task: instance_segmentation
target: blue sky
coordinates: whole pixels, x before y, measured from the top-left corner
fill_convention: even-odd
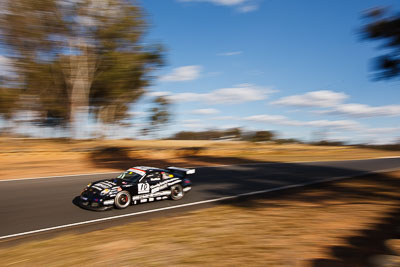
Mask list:
[[[192,131],[241,127],[246,130],[271,130],[277,132],[281,138],[297,138],[307,141],[323,138],[353,142],[384,143],[398,141],[400,137],[400,80],[372,81],[371,63],[373,58],[383,53],[379,48],[380,42],[362,41],[358,33],[364,22],[361,18],[364,10],[379,6],[387,6],[400,12],[400,2],[396,0],[340,0],[332,1],[310,0],[306,1],[292,0],[137,0],[145,12],[149,27],[144,41],[149,44],[162,43],[166,49],[166,66],[155,73],[157,77],[146,96],[139,102],[132,105],[133,125],[131,129],[120,131],[116,128],[112,135],[116,137],[140,137],[134,130],[143,127],[151,101],[156,96],[167,96],[173,103],[171,110],[174,116],[172,122],[163,128],[160,136],[164,137],[183,130]],[[8,59],[0,54],[0,75]]]
[[[172,109],[174,114],[173,123],[163,131],[163,136],[182,130],[202,130],[214,128],[220,129],[239,126],[249,130],[274,130],[283,138],[299,138],[307,141],[322,135],[326,138],[346,140],[353,142],[391,142],[400,138],[400,98],[399,81],[372,81],[371,60],[382,53],[378,48],[379,42],[361,41],[358,32],[363,23],[361,16],[363,11],[376,6],[389,6],[399,11],[399,1],[345,0],[337,1],[257,0],[143,0],[139,2],[145,10],[150,26],[146,41],[150,43],[162,43],[167,49],[167,65],[158,72],[159,77],[154,83],[147,98],[133,108],[138,117],[133,121],[140,125],[140,114],[147,109],[146,101],[157,95],[165,95],[174,102]]]

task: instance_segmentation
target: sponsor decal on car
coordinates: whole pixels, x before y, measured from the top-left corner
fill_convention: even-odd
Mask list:
[[[171,194],[171,192],[169,191],[161,191],[161,192],[146,194],[133,196],[132,199],[134,201],[142,199],[155,198],[153,197],[167,196]]]
[[[182,181],[178,178],[173,178],[175,179],[170,179],[162,182],[155,185],[150,186],[152,194],[153,193],[155,193],[168,187],[174,184],[181,182]]]
[[[181,182],[181,180],[176,180],[178,181],[175,181],[168,183],[168,186],[172,186],[173,185]]]
[[[100,191],[104,190],[102,188],[98,187],[95,185],[94,185],[91,187],[97,190]]]
[[[105,205],[110,205],[114,204],[114,200],[112,198],[111,200],[107,200],[102,203]]]

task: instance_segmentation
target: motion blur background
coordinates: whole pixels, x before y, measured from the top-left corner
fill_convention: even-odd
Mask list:
[[[363,170],[384,171],[398,166],[400,152],[400,5],[398,0],[139,0],[0,0],[0,231],[0,266],[162,266],[166,264],[185,266],[400,266],[400,171],[395,171],[297,188],[300,183],[346,175],[366,174]],[[133,166],[173,166],[198,168],[193,176],[193,190],[180,203],[169,200],[100,213],[83,210],[72,203],[86,183],[106,177],[112,179],[119,172]],[[47,231],[29,235],[43,227],[58,227],[139,211],[146,212],[162,206],[165,212],[134,216],[57,231]],[[292,188],[220,203],[215,207],[203,206],[198,211],[191,210],[192,204],[241,193],[268,189]],[[189,205],[171,214],[169,208],[182,204]]]
[[[224,0],[167,0],[163,1],[53,0],[3,0],[1,4],[0,23],[0,129],[2,136],[48,138],[94,139],[152,139],[156,138],[185,139],[223,139],[268,141],[274,139],[290,142],[337,142],[351,144],[397,144],[399,139],[400,111],[398,83],[399,67],[399,6],[397,1],[310,1],[306,4],[300,1]]]

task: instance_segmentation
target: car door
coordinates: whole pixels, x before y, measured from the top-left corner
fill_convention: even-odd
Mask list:
[[[147,176],[138,183],[138,194],[147,194],[152,192],[152,188],[155,188],[161,181],[161,173],[159,172],[150,172],[152,173],[148,173]]]
[[[162,181],[162,176],[161,172],[157,171],[150,174],[145,178],[147,178],[147,182],[150,186],[150,192],[153,193],[158,192],[159,190],[160,184]]]

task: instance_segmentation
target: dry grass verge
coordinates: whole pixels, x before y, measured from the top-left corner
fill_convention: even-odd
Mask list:
[[[400,253],[399,233],[400,217],[400,171],[387,174],[369,175],[364,177],[305,188],[272,193],[228,203],[207,209],[190,212],[180,216],[167,218],[157,218],[144,222],[138,222],[84,234],[70,234],[43,241],[35,241],[0,250],[1,266],[158,266],[163,265],[186,266],[368,266],[399,266],[385,264],[399,262],[395,252]]]
[[[144,141],[118,140],[75,141],[71,142],[59,140],[25,140],[0,138],[0,179],[4,179],[61,175],[120,171],[134,165],[153,165],[163,167],[164,165],[195,166],[264,162],[281,162],[361,159],[394,156],[400,156],[399,152],[388,151],[342,146],[317,146],[298,144],[260,144],[236,141],[223,142],[211,141],[181,141],[159,140]]]

